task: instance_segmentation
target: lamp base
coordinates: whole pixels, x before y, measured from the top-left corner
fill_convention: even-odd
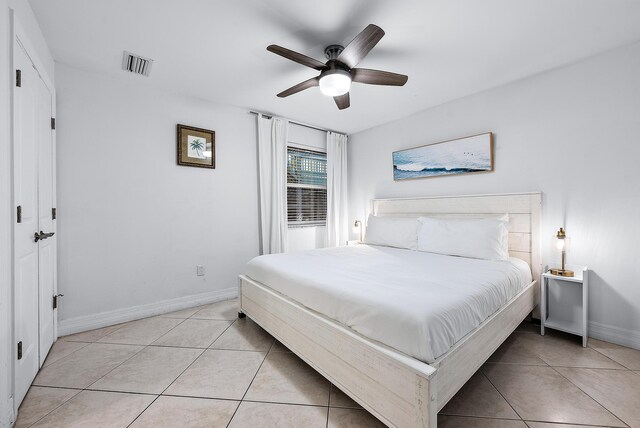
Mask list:
[[[549,270],[552,275],[567,277],[572,277],[574,276],[574,272],[570,270],[556,269],[551,269]]]

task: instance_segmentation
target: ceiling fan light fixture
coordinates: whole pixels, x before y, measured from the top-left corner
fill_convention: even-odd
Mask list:
[[[289,88],[277,94],[278,98],[284,98],[310,88],[319,87],[323,95],[333,97],[336,105],[340,111],[350,107],[350,90],[352,82],[371,85],[402,86],[407,82],[408,76],[380,70],[355,68],[360,62],[382,38],[386,34],[381,28],[373,24],[368,24],[345,48],[341,45],[330,45],[325,48],[325,55],[328,61],[324,63],[298,52],[276,45],[268,45],[267,50],[292,61],[320,72],[316,77],[312,77]]]
[[[352,79],[350,73],[341,69],[333,69],[324,73],[320,76],[319,85],[321,91],[324,95],[334,97],[346,94],[350,91],[351,83]]]

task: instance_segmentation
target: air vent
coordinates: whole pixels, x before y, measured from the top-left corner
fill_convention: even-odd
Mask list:
[[[153,62],[153,59],[145,58],[127,51],[124,51],[123,58],[123,64],[122,66],[123,70],[142,75],[148,77],[150,73]]]

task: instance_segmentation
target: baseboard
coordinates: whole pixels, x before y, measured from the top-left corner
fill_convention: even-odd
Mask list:
[[[622,328],[599,323],[593,321],[589,321],[588,326],[588,335],[593,338],[621,345],[640,350],[640,331],[631,330]]]
[[[229,299],[237,297],[238,291],[237,287],[234,287],[225,289],[167,300],[105,312],[58,321],[58,335],[63,336],[95,329],[129,321],[176,311],[187,308]]]

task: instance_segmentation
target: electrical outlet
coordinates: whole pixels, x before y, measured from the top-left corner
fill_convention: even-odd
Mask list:
[[[198,265],[197,264],[196,269],[197,276],[204,276],[205,274],[205,267],[202,265]]]

